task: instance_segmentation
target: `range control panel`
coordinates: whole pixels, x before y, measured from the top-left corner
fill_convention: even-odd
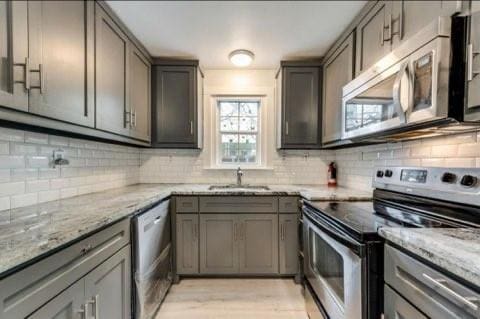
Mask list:
[[[457,202],[471,203],[476,205],[480,205],[480,169],[474,168],[434,168],[412,167],[379,167],[375,169],[373,180],[373,185],[375,188],[391,190]]]

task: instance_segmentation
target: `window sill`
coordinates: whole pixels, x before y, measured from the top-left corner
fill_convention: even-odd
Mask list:
[[[239,166],[240,167],[242,171],[253,170],[274,170],[274,168],[273,167],[263,166],[255,166],[235,165],[233,166],[211,166],[205,167],[202,169],[209,170],[237,170]]]

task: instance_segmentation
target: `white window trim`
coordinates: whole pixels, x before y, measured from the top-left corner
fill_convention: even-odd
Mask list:
[[[263,95],[217,95],[211,97],[212,122],[213,122],[211,135],[212,137],[212,152],[210,169],[223,169],[230,170],[237,169],[239,166],[243,169],[269,169],[266,165],[266,117],[266,97]],[[221,100],[227,100],[250,101],[254,100],[259,102],[257,138],[257,163],[222,163],[220,153],[221,155],[220,142],[221,137],[220,128],[220,114],[218,105]]]

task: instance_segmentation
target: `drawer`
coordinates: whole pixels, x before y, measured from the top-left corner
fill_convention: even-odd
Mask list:
[[[479,318],[480,309],[478,304],[473,300],[480,300],[480,294],[474,291],[448,276],[430,267],[416,259],[391,246],[385,245],[385,281],[406,299],[430,318]]]
[[[204,197],[200,197],[200,213],[277,213],[278,209],[278,202],[277,197],[273,196],[208,196]]]
[[[279,203],[279,212],[282,213],[295,213],[299,211],[299,207],[298,204],[299,198],[297,197],[279,197],[278,201]]]
[[[130,219],[126,219],[92,235],[43,259],[36,263],[5,278],[0,281],[0,319],[11,319],[24,318],[59,293],[84,276],[94,268],[130,242]]]
[[[401,318],[416,319],[429,319],[425,316],[408,302],[400,296],[394,291],[386,285],[384,287],[384,299],[385,297],[384,306],[384,319],[397,319]]]
[[[198,212],[198,197],[192,196],[182,196],[180,197],[176,197],[176,206],[175,211],[178,213],[194,213]]]

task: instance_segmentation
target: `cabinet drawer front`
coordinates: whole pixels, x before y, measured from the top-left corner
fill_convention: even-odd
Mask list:
[[[8,319],[24,318],[60,292],[82,277],[121,248],[130,242],[130,220],[128,219],[117,223],[58,252],[0,281],[0,318]]]
[[[464,286],[455,280],[400,251],[388,245],[385,248],[385,281],[414,305],[425,313],[428,317],[435,318],[477,318],[479,309],[477,305],[469,300],[480,299],[480,294]]]
[[[385,299],[384,316],[385,319],[396,319],[400,318],[417,319],[428,319],[422,314],[414,307],[389,287],[390,286],[385,285],[384,295]]]
[[[186,197],[177,197],[176,200],[176,208],[175,208],[177,213],[194,213],[198,212],[198,197],[193,197],[190,196]]]
[[[272,196],[209,196],[200,198],[200,212],[203,213],[276,213],[278,210],[278,201],[276,197]]]
[[[298,202],[298,197],[280,197],[278,201],[279,201],[279,212],[282,213],[295,213],[299,211]]]

